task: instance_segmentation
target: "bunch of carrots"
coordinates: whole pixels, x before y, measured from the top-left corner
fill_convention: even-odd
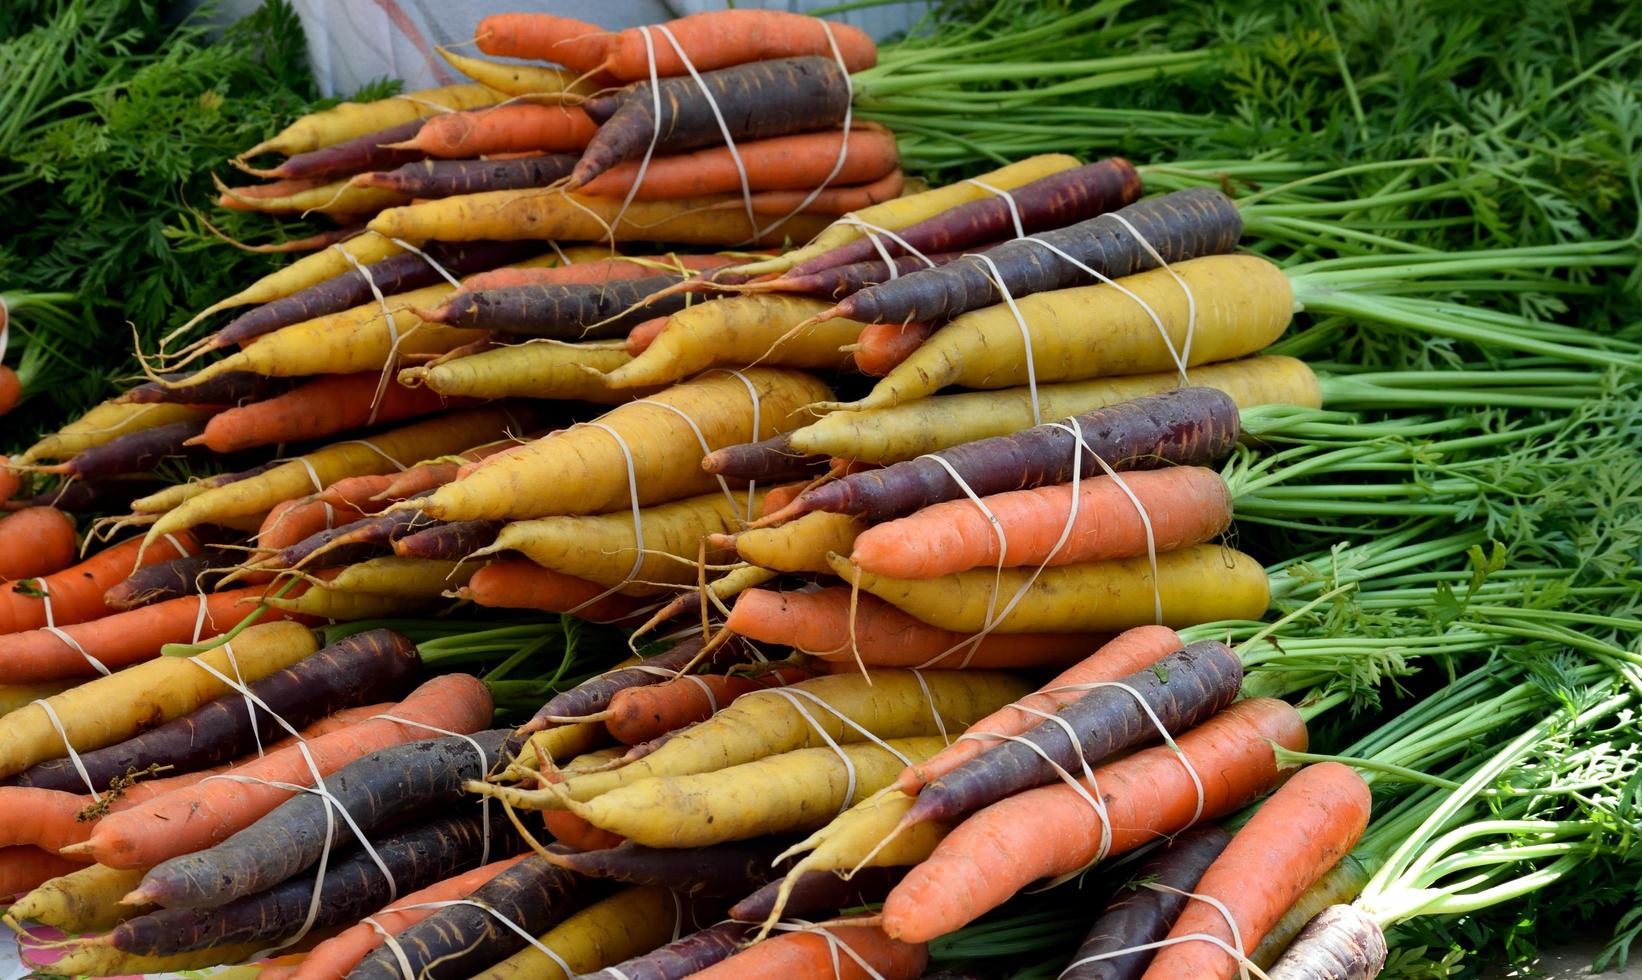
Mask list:
[[[935,939],[960,930],[1030,887],[1151,847],[1131,889],[1091,913],[1075,976],[1226,977],[1271,964],[1309,916],[1287,913],[1330,879],[1371,822],[1368,783],[1348,764],[1303,758],[1318,706],[1287,701],[1313,683],[1300,643],[1286,674],[1229,636],[1264,638],[1267,612],[1334,597],[1280,560],[1270,569],[1225,542],[1236,516],[1298,526],[1318,513],[1416,506],[1433,521],[1474,512],[1482,480],[1421,480],[1429,453],[1464,454],[1502,442],[1487,419],[1374,421],[1362,408],[1544,407],[1540,384],[1574,386],[1642,368],[1642,345],[1450,301],[1524,270],[1634,265],[1635,243],[1327,258],[1249,233],[1295,202],[1326,218],[1313,174],[1243,202],[1211,176],[1045,153],[935,188],[901,175],[893,134],[851,116],[877,53],[860,32],[797,14],[731,10],[620,33],[545,14],[500,15],[477,25],[482,59],[444,53],[473,83],[308,115],[236,161],[269,184],[223,189],[223,206],[337,217],[319,249],[206,309],[168,341],[229,310],[213,333],[156,353],[147,379],[30,446],[0,470],[0,810],[21,814],[0,839],[0,895],[14,895],[7,921],[71,934],[28,950],[44,972],[103,975],[190,969],[273,956],[275,973],[297,977],[804,976],[917,977]],[[477,677],[378,622],[441,613],[459,634],[476,608],[611,624],[658,648],[571,683],[511,725],[500,670]],[[1289,357],[1297,311],[1481,347],[1525,366],[1411,379]],[[1335,578],[1397,576],[1412,562],[1394,535],[1373,557],[1328,556]],[[1465,653],[1491,642],[1482,630],[1436,638]],[[1446,561],[1479,543],[1459,535],[1431,553]],[[506,645],[471,628],[480,660]]]

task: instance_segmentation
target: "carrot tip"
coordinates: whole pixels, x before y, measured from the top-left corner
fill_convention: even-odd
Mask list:
[[[158,904],[158,900],[143,887],[139,887],[121,898],[119,904],[127,906],[134,906]]]
[[[58,851],[59,855],[72,858],[85,856],[86,857],[92,856],[92,843],[89,841],[62,846]]]

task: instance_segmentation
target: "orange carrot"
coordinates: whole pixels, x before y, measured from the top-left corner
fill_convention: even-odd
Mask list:
[[[584,149],[597,127],[582,109],[565,106],[511,103],[497,106],[431,116],[412,140],[388,145],[393,149],[416,150],[437,158],[468,158],[496,153],[527,151],[565,152]]]
[[[111,671],[154,658],[166,643],[185,643],[194,640],[201,603],[196,595],[152,604],[60,628],[73,644],[54,631],[43,629],[22,631],[0,638],[6,656],[0,659],[0,684],[30,683],[72,677],[93,677],[99,673],[81,652],[97,659]],[[213,594],[205,599],[206,612],[199,636],[214,637],[239,623],[252,609],[245,602],[260,599],[266,589],[257,586]],[[263,613],[262,622],[293,618],[291,614],[270,608]]]
[[[0,416],[3,416],[16,406],[21,399],[23,394],[21,380],[12,368],[0,364]]]
[[[563,810],[557,811],[543,811],[542,816],[544,825],[555,839],[580,851],[602,850],[617,846],[627,840],[619,834],[597,827],[578,815]]]
[[[876,48],[869,35],[857,28],[800,14],[773,10],[733,9],[694,14],[665,23],[698,72],[771,59],[816,56],[832,59],[834,42],[848,72],[860,71],[876,64]],[[649,79],[651,62],[643,34],[636,28],[613,34],[599,33],[605,48],[605,59],[598,67],[623,82]],[[686,67],[671,43],[656,31],[651,32],[657,73],[668,77],[686,74]]]
[[[924,579],[998,564],[1000,531],[1007,545],[1001,564],[1008,567],[1069,564],[1148,555],[1148,525],[1157,553],[1205,542],[1225,531],[1232,519],[1232,497],[1223,479],[1212,469],[1184,466],[1124,474],[1121,483],[1106,475],[1081,480],[1076,497],[1077,511],[1068,536],[1057,551],[1075,500],[1070,483],[983,496],[982,501],[990,515],[968,498],[935,504],[906,517],[873,526],[856,537],[851,557],[864,570],[904,578]]]
[[[616,739],[627,745],[637,745],[711,716],[741,695],[765,688],[789,684],[812,676],[807,670],[785,668],[758,675],[687,675],[657,684],[628,688],[617,693],[604,713],[604,725]]]
[[[26,507],[0,518],[0,580],[28,578],[55,573],[73,564],[77,555],[77,541],[73,519],[54,507]]]
[[[669,324],[670,316],[661,316],[644,321],[632,328],[627,337],[626,344],[627,353],[635,357],[644,352]]]
[[[1102,821],[1083,794],[1062,782],[1010,796],[968,817],[941,842],[929,858],[912,869],[890,894],[883,909],[883,926],[891,937],[922,942],[952,932],[997,906],[1034,881],[1077,871],[1101,856]],[[1283,777],[1271,743],[1302,752],[1307,744],[1304,722],[1292,706],[1273,698],[1240,701],[1175,741],[1202,781],[1201,814],[1199,792],[1180,757],[1168,745],[1147,749],[1095,769],[1097,789],[1080,779],[1085,792],[1098,792],[1105,800],[1110,833],[1109,855],[1120,854],[1190,826],[1195,819],[1213,819],[1251,802]]]
[[[312,509],[305,506],[311,502],[305,498],[297,498],[277,503],[268,513],[255,535],[255,539],[264,550],[279,551],[302,540],[310,535],[331,526],[347,522],[350,518],[345,517],[340,521],[333,520],[337,515],[327,512],[323,507]]]
[[[400,474],[381,474],[343,478],[319,493],[303,498],[282,502],[270,511],[257,532],[256,540],[262,550],[276,552],[292,546],[321,531],[342,526],[369,514],[377,513],[394,501],[378,498]]]
[[[874,376],[884,376],[922,344],[934,331],[933,325],[924,323],[903,324],[870,324],[863,328],[857,340],[854,358],[857,369],[866,374]]]
[[[403,911],[376,912],[373,918],[380,931],[369,923],[362,922],[346,929],[316,946],[291,973],[291,980],[330,980],[347,975],[366,955],[385,942],[382,933],[396,934],[431,915],[436,910],[414,907],[421,904],[463,899],[504,870],[523,859],[525,854],[479,867],[402,897],[392,904]],[[265,970],[260,976],[269,977]]]
[[[462,291],[471,292],[528,285],[565,285],[599,283],[622,279],[646,278],[671,269],[681,268],[691,271],[704,271],[724,266],[736,260],[718,255],[668,253],[642,260],[615,258],[548,267],[535,266],[502,268],[474,274],[462,279]]]
[[[11,897],[30,891],[47,881],[85,867],[90,862],[60,856],[34,846],[13,846],[0,849],[0,904],[8,904]]]
[[[312,774],[299,746],[291,746],[229,770],[231,775],[269,782],[243,782],[231,779],[208,781],[167,794],[102,819],[87,842],[76,849],[111,867],[148,867],[167,859],[213,845],[250,824],[295,794],[267,783],[312,784]],[[482,729],[491,722],[493,706],[487,687],[469,674],[444,674],[425,682],[390,712],[410,725],[384,719],[367,720],[349,728],[307,741],[305,745],[321,775],[328,775],[355,760],[380,749],[432,737],[425,724],[468,734]]]
[[[430,389],[387,385],[380,400],[376,399],[380,377],[375,371],[351,374],[325,376],[276,397],[227,410],[211,418],[202,434],[187,441],[187,445],[202,444],[216,452],[225,453],[261,446],[316,438],[369,424],[401,420],[473,403],[465,399],[445,399]]]
[[[196,553],[199,545],[189,533],[163,536],[137,558],[142,549],[141,538],[135,538],[106,549],[77,564],[45,577],[0,587],[0,634],[37,629],[47,623],[44,594],[49,595],[53,622],[60,627],[95,619],[110,613],[110,608],[103,602],[103,595],[109,588],[129,577],[135,568]]]
[[[825,929],[826,935],[811,930],[784,933],[758,942],[692,976],[698,980],[760,980],[776,976],[790,980],[867,980],[870,976],[886,980],[911,980],[921,975],[929,959],[926,945],[893,940],[879,928],[866,926],[833,926]]]
[[[474,573],[467,586],[458,591],[458,596],[482,606],[500,608],[533,609],[550,612],[568,612],[604,593],[606,588],[589,581],[549,570],[526,560],[503,560],[488,565]],[[579,618],[602,623],[616,622],[640,612],[647,604],[642,600],[615,593],[575,612]]]
[[[1259,808],[1200,879],[1193,893],[1219,900],[1236,924],[1243,954],[1249,954],[1297,899],[1353,848],[1368,823],[1371,805],[1371,792],[1356,771],[1341,763],[1325,762],[1302,769]],[[1226,980],[1237,975],[1239,961],[1220,946],[1205,940],[1190,940],[1161,947],[1144,975],[1145,980]],[[1213,936],[1232,946],[1233,935],[1224,914],[1214,904],[1194,898],[1189,901],[1167,937],[1169,941],[1191,936]]]
[[[331,178],[318,178],[309,177],[276,180],[257,184],[223,189],[216,203],[226,209],[248,211],[256,209],[256,202],[261,200],[282,198],[318,188],[330,182]]]
[[[832,130],[737,143],[737,150],[751,191],[798,191],[802,198],[825,181],[830,188],[870,184],[897,172],[898,154],[893,134],[884,128],[855,126],[846,142],[841,131]],[[716,194],[741,194],[741,172],[727,147],[722,146],[653,158],[634,199],[667,200]],[[630,161],[610,169],[580,189],[580,193],[598,196],[626,197],[638,176],[639,161]],[[842,168],[833,176],[842,147],[845,158]]]
[[[504,13],[480,19],[476,32],[477,47],[482,52],[493,56],[552,61],[583,74],[597,70],[606,57],[605,30],[600,26],[571,18],[532,13]]]
[[[1088,691],[1057,691],[1058,688],[1118,680],[1151,666],[1184,646],[1178,634],[1163,626],[1143,626],[1126,631],[1052,679],[1032,694],[981,719],[968,727],[964,734],[1019,735],[1041,724],[1044,718],[1019,706],[1049,713],[1083,697]],[[909,795],[916,795],[923,785],[946,774],[983,752],[992,744],[983,739],[960,739],[924,761],[904,769],[893,788]]]
[[[761,506],[761,513],[766,512],[772,513],[788,505],[808,487],[807,483],[795,483],[771,488],[766,494]]]
[[[21,485],[21,479],[17,472],[10,468],[10,458],[4,455],[0,455],[0,504],[16,496]],[[0,414],[5,414],[1,410]]]
[[[864,665],[880,667],[918,667],[940,658],[936,666],[1003,667],[1021,668],[1068,665],[1086,656],[1108,637],[1085,634],[991,634],[974,647],[971,636],[932,627],[866,592],[857,594],[851,635],[851,589],[842,585],[809,592],[777,592],[754,588],[740,594],[726,622],[726,628],[749,639],[788,646],[820,659],[853,663],[858,655]]]
[[[19,786],[0,786],[0,811],[8,815],[7,821],[0,823],[0,846],[31,845],[53,852],[88,839],[97,820],[82,820],[79,815],[97,801],[90,795]],[[223,765],[193,772],[137,781],[120,791],[116,799],[107,806],[107,812],[115,812],[132,807],[168,792],[195,784],[213,774],[225,771],[231,767]]]
[[[868,183],[846,186],[840,185],[830,186],[817,193],[807,190],[777,190],[755,191],[748,195],[755,213],[763,215],[782,216],[793,213],[832,215],[842,215],[899,197],[905,186],[904,174],[899,169]],[[721,210],[740,210],[745,208],[745,200],[737,191],[735,197],[716,202],[711,208]]]

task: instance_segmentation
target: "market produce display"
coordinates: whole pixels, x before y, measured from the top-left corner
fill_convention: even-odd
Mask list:
[[[1119,977],[1159,980],[1486,976],[1586,917],[1612,930],[1603,963],[1623,962],[1638,931],[1637,696],[1642,689],[1642,289],[1640,12],[1526,4],[1514,27],[1560,43],[1532,45],[1470,15],[1386,4],[1238,14],[1206,0],[1194,25],[1104,3],[946,4],[892,43],[825,16],[731,8],[622,31],[532,11],[486,17],[439,52],[466,82],[317,106],[277,46],[233,82],[281,95],[191,144],[218,166],[169,164],[217,197],[168,248],[226,256],[210,296],[170,290],[127,308],[137,330],[102,333],[131,373],[69,411],[59,334],[112,298],[64,288],[30,235],[0,247],[0,357],[12,314],[24,353],[0,378],[6,424],[0,483],[0,904],[27,968],[62,977],[253,969],[274,978]],[[166,66],[230,64],[255,31],[287,38],[292,11],[276,1],[220,40],[143,20],[131,100]],[[0,65],[44,65],[83,49],[119,3],[75,0],[18,28],[0,16]],[[38,93],[5,96],[24,134],[91,120]],[[7,193],[66,172],[34,161]],[[89,85],[76,59],[41,87]]]

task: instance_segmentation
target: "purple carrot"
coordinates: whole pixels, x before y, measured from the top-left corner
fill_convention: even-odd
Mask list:
[[[571,340],[625,336],[638,323],[684,309],[690,297],[682,292],[648,302],[653,295],[682,281],[678,275],[660,275],[592,284],[540,284],[457,293],[423,319],[452,326],[490,329],[518,335]]]
[[[407,638],[383,628],[348,636],[287,668],[246,685],[273,712],[297,729],[344,708],[397,698],[414,681],[420,661],[415,646]],[[84,753],[80,757],[94,785],[105,788],[113,778],[154,763],[170,766],[175,774],[196,771],[256,750],[257,745],[284,737],[287,733],[268,712],[231,692],[186,715],[116,745]],[[68,759],[58,759],[39,764],[11,778],[11,784],[83,793],[84,781]]]
[[[505,522],[484,520],[441,523],[397,538],[392,543],[394,553],[400,557],[447,560],[460,560],[493,543]]]
[[[578,188],[616,165],[642,155],[650,145],[663,154],[723,144],[725,137],[718,121],[722,118],[732,139],[740,142],[829,128],[841,123],[851,101],[848,78],[831,58],[805,57],[761,61],[700,73],[700,82],[691,77],[659,79],[660,117],[655,114],[656,94],[648,81],[630,85],[613,94],[589,99],[583,108],[600,126],[570,175],[569,189]]]
[[[1192,891],[1205,871],[1231,840],[1231,835],[1211,823],[1188,830],[1165,845],[1138,869],[1128,885],[1121,889],[1096,918],[1089,933],[1071,960],[1072,965],[1059,976],[1073,980],[1139,980],[1158,951],[1154,949],[1083,962],[1087,958],[1148,945],[1166,937],[1189,899],[1184,893]]]
[[[400,143],[414,138],[426,120],[418,119],[392,127],[290,157],[277,166],[269,169],[246,169],[247,172],[259,177],[285,179],[331,177],[396,167],[424,157],[420,151],[387,148],[385,144]]]
[[[181,557],[140,567],[128,578],[110,588],[104,595],[104,603],[112,608],[124,610],[213,590],[218,581],[237,565],[238,559],[234,553],[216,548],[206,548],[198,554]]]
[[[709,453],[702,460],[703,471],[742,480],[754,480],[765,483],[807,479],[827,473],[831,466],[831,457],[801,454],[791,450],[786,435],[779,435],[759,442],[733,445]]]
[[[416,198],[431,199],[488,191],[545,187],[569,175],[578,157],[568,154],[545,154],[504,160],[423,160],[406,164],[393,170],[361,174],[353,180],[354,184],[396,191]]]
[[[920,257],[906,255],[893,259],[894,275],[889,274],[890,264],[879,258],[843,264],[800,275],[789,273],[776,280],[767,280],[742,288],[744,292],[761,292],[778,291],[804,294],[837,300],[873,286],[932,267],[942,266],[960,257],[959,252],[939,252]]]
[[[865,323],[944,322],[966,312],[1002,302],[993,267],[1014,298],[1096,282],[1087,272],[1034,241],[1010,241],[985,251],[985,259],[969,255],[940,267],[919,271],[855,292],[815,319],[841,317]],[[1241,235],[1242,221],[1237,205],[1215,188],[1200,187],[1177,191],[1035,236],[1114,280],[1154,268],[1159,264],[1130,230],[1132,226],[1163,259],[1173,264],[1197,257],[1232,251]]]
[[[458,815],[434,818],[372,841],[374,852],[392,876],[391,883],[369,853],[359,848],[332,857],[321,884],[314,929],[353,922],[382,908],[395,895],[411,892],[479,866],[487,844],[494,853],[512,854],[523,844],[507,820],[492,814],[488,837],[477,805]],[[124,921],[110,935],[112,945],[127,953],[162,955],[231,944],[273,944],[298,935],[307,919],[316,883],[314,875],[302,874],[265,891],[214,909],[166,908]]]
[[[71,512],[116,512],[127,508],[132,501],[170,486],[168,482],[156,479],[115,477],[103,479],[69,479],[58,487],[23,501],[15,501],[7,506],[16,507],[48,506]]]
[[[461,905],[444,908],[397,934],[398,946],[408,962],[409,974],[421,980],[453,980],[470,977],[526,946],[526,939],[483,908]],[[587,880],[532,855],[504,870],[469,896],[522,928],[527,935],[538,936],[552,928],[581,906],[577,900],[585,895]],[[394,949],[383,945],[372,952],[348,975],[353,980],[400,980],[406,973]]]
[[[228,372],[197,384],[169,386],[190,376],[191,372],[174,372],[158,375],[163,381],[151,381],[126,392],[116,400],[123,402],[225,405],[240,405],[248,402],[264,400],[285,393],[303,379],[269,377],[249,372]]]
[[[1126,159],[1114,157],[1047,176],[1009,191],[1009,199],[990,194],[894,232],[896,237],[864,237],[797,265],[776,283],[879,257],[879,245],[893,257],[909,254],[903,242],[922,253],[947,252],[1018,235],[1014,215],[1020,217],[1021,227],[1027,234],[1064,227],[1128,205],[1139,199],[1142,189],[1140,175]],[[921,262],[908,273],[925,266]]]
[[[433,738],[392,746],[364,756],[324,778],[329,798],[299,793],[253,823],[212,847],[166,860],[148,871],[130,899],[169,907],[214,908],[272,887],[318,862],[327,845],[343,847],[353,840],[351,827],[331,809],[333,804],[352,817],[353,825],[368,834],[414,811],[436,812],[464,798],[463,783],[483,778],[495,762],[508,730],[498,729],[463,737]]]
[[[708,927],[641,956],[629,959],[612,967],[577,976],[576,980],[682,980],[728,958],[739,950],[742,942],[756,927],[749,923],[725,922]]]
[[[578,852],[558,847],[549,851],[549,860],[561,867],[589,877],[612,879],[630,884],[662,886],[683,894],[725,897],[742,896],[768,882],[775,873],[772,861],[793,843],[789,838],[759,838],[704,847],[684,849],[651,848],[627,842],[612,848]]]
[[[1355,905],[1335,904],[1325,908],[1306,923],[1277,961],[1267,971],[1271,980],[1363,980],[1380,976],[1388,955],[1387,940],[1382,927],[1375,918]]]
[[[1075,417],[1086,445],[1081,455],[1081,476],[1101,475],[1095,454],[1116,470],[1152,469],[1168,465],[1208,465],[1231,451],[1241,432],[1237,406],[1228,395],[1216,389],[1191,387],[1107,406]],[[752,524],[753,528],[771,526],[816,510],[861,515],[874,522],[906,515],[935,503],[964,497],[965,492],[942,465],[926,457],[856,474],[808,490],[786,506]],[[1054,423],[963,444],[930,455],[946,460],[977,496],[1064,483],[1072,478],[1075,438],[1068,423]]]
[[[363,267],[370,277],[354,269],[277,300],[256,307],[230,321],[206,341],[205,350],[234,346],[288,325],[374,302],[371,282],[386,296],[444,282],[438,270],[421,255],[408,251]],[[540,250],[540,243],[479,241],[462,243],[436,243],[425,248],[427,255],[454,276],[483,271],[527,258]]]
[[[40,467],[41,471],[84,479],[108,477],[149,471],[167,458],[196,458],[209,455],[208,451],[185,446],[185,442],[204,432],[208,418],[171,423],[127,433],[100,445],[84,450],[65,462],[47,467]]]
[[[852,906],[881,901],[906,873],[907,867],[865,867],[846,880],[829,870],[807,871],[798,880],[783,907],[783,914],[789,916],[803,916],[818,912],[831,912]],[[763,923],[774,910],[782,878],[768,883],[732,907],[729,914],[732,919],[748,923]]]
[[[593,677],[570,689],[556,695],[542,706],[531,719],[518,730],[522,735],[546,729],[552,718],[576,718],[603,711],[618,692],[628,688],[657,684],[669,678],[658,671],[677,671],[695,658],[705,643],[700,637],[689,637],[669,649],[646,659],[642,664],[618,669]]]
[[[1000,742],[924,787],[904,819],[907,825],[930,820],[952,821],[1011,794],[1056,780],[1058,771],[1081,772],[1085,764],[1093,768],[1117,753],[1163,738],[1141,703],[1142,699],[1172,736],[1193,728],[1236,700],[1243,678],[1241,661],[1233,650],[1215,640],[1198,641],[1151,666],[1121,679],[1123,686],[1096,687],[1014,741]],[[1079,737],[1072,745],[1067,726]]]
[[[283,549],[258,566],[271,569],[301,567],[312,569],[335,567],[352,563],[387,552],[396,537],[408,534],[431,523],[432,519],[418,511],[407,509],[369,515],[339,527],[325,529]]]

